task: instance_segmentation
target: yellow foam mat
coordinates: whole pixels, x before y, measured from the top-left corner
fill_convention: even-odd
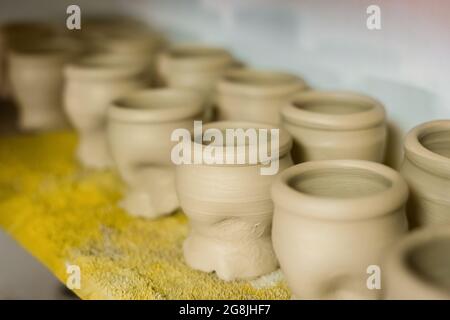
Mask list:
[[[223,282],[212,273],[208,274],[192,270],[184,264],[181,247],[187,232],[187,220],[182,212],[153,221],[131,217],[116,205],[122,194],[123,186],[115,173],[110,171],[92,171],[79,168],[73,156],[77,138],[71,131],[45,134],[8,137],[0,137],[0,226],[53,272],[64,284],[68,280],[67,265],[77,265],[81,269],[81,288],[73,291],[82,299],[288,299],[290,295],[279,272],[251,281]]]

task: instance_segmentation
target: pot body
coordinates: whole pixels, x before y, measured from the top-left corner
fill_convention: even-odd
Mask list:
[[[128,187],[127,194],[121,204],[130,214],[152,218],[171,213],[179,207],[175,189],[175,167],[171,160],[171,151],[175,144],[171,139],[171,134],[175,129],[182,128],[192,130],[194,117],[185,120],[162,123],[143,123],[139,124],[128,122],[123,122],[112,119],[108,119],[108,140],[111,153],[118,171]]]
[[[62,100],[63,82],[64,84],[63,69],[64,65],[69,61],[70,56],[54,56],[56,57],[41,55],[29,56],[10,52],[9,59],[9,76],[14,97],[18,104],[19,108],[19,125],[22,130],[48,130],[66,127],[67,121],[63,111]]]
[[[448,224],[444,226],[431,227],[412,232],[405,237],[389,250],[383,262],[383,298],[387,300],[450,300],[450,259],[448,253],[450,250],[450,228]]]
[[[412,228],[434,225],[441,225],[450,223],[450,121],[432,121],[418,126],[409,132],[405,140],[405,156],[400,170],[411,190],[411,196],[408,202],[407,209],[409,221]]]
[[[154,218],[171,213],[180,207],[175,188],[175,168],[172,157],[172,149],[177,145],[177,141],[172,141],[172,135],[177,132],[190,133],[194,128],[194,120],[200,119],[203,111],[203,100],[200,94],[188,90],[164,88],[139,90],[114,101],[108,108],[108,145],[118,171],[128,188],[121,205],[129,214],[150,218]]]
[[[379,268],[384,250],[404,235],[408,229],[406,216],[404,208],[408,190],[406,184],[399,174],[387,167],[372,162],[353,160],[332,160],[330,161],[314,161],[297,165],[283,172],[272,186],[272,197],[275,205],[272,232],[273,245],[282,270],[294,298],[303,299],[379,299],[381,292],[371,276],[380,278],[381,274],[372,275],[373,271]]]
[[[220,78],[227,70],[236,65],[236,62],[231,55],[226,50],[219,48],[195,46],[185,45],[187,46],[180,46],[169,49],[158,56],[157,68],[161,84],[174,88],[181,88],[194,90],[202,94],[207,102],[205,105],[205,112],[203,120],[207,122],[211,121],[214,117],[214,106],[216,99],[216,94],[215,90],[216,84]]]
[[[78,75],[72,76],[66,72],[66,86],[64,94],[65,105],[65,110],[72,124],[79,134],[79,143],[77,151],[78,160],[87,167],[98,168],[103,168],[112,166],[113,162],[107,145],[106,132],[106,114],[109,104],[114,100],[135,90],[140,89],[145,87],[146,83],[142,78],[135,75],[129,77],[111,78],[85,78]]]
[[[450,222],[450,179],[446,177],[440,176],[434,173],[419,167],[407,158],[405,158],[401,168],[401,172],[410,187],[411,195],[407,208],[409,221],[412,228],[433,225],[445,224]]]
[[[287,104],[292,98],[295,95],[296,91],[280,96],[271,97],[261,96],[248,96],[220,91],[218,95],[219,115],[219,119],[223,120],[238,121],[251,121],[272,124],[276,125],[280,123],[280,109]]]
[[[398,240],[407,230],[407,224],[404,209],[393,212],[386,216],[377,219],[356,221],[344,223],[337,221],[327,221],[300,216],[296,213],[275,204],[272,236],[274,248],[284,274],[294,297],[301,299],[377,299],[380,294],[379,290],[371,290],[367,288],[368,268],[373,265],[379,266],[384,252],[388,246]]]
[[[352,159],[384,162],[387,136],[387,127],[384,107],[377,101],[369,97],[352,92],[338,91],[311,91],[299,92],[281,111],[283,127],[287,129],[293,137],[294,143],[292,151],[294,162],[299,163],[307,161],[323,160]]]
[[[220,48],[196,46],[192,45],[185,45],[169,49],[158,56],[158,68],[161,79],[164,84],[170,87],[191,89],[199,91],[204,94],[211,94],[217,81],[226,70],[235,65],[234,58],[225,50]]]
[[[293,137],[294,143],[292,150],[292,156],[295,164],[307,161],[343,159],[352,159],[367,160],[377,162],[384,162],[387,133],[385,124],[370,128],[357,130],[331,130],[301,126],[291,123],[285,121],[282,126],[287,129]]]
[[[50,25],[44,23],[32,22],[14,22],[12,23],[8,23],[0,26],[0,97],[11,98],[11,82],[9,74],[8,57],[10,49],[15,48],[23,44],[27,44],[32,41],[36,41],[48,39],[55,32]]]
[[[249,121],[277,125],[281,123],[280,111],[297,93],[306,89],[306,84],[302,79],[290,74],[270,71],[242,68],[244,69],[231,70],[223,76],[218,85],[218,94],[217,98],[218,110],[218,116],[220,120],[239,121]]]
[[[271,232],[273,205],[270,195],[270,186],[276,175],[260,175],[260,165],[228,166],[202,165],[179,165],[176,169],[176,185],[181,207],[188,217],[190,222],[190,233],[184,244],[183,249],[185,260],[190,267],[206,272],[215,271],[218,277],[224,280],[245,279],[254,278],[273,271],[279,266],[272,247]],[[291,157],[288,153],[279,159],[279,172],[292,165]]]

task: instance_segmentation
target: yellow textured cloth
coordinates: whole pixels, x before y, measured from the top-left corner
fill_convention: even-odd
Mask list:
[[[0,141],[0,226],[53,272],[62,282],[66,283],[68,265],[79,265],[81,273],[81,288],[74,292],[83,299],[289,299],[289,293],[279,272],[251,281],[223,282],[214,275],[192,270],[184,264],[181,247],[187,232],[187,219],[182,213],[152,221],[129,216],[115,204],[121,197],[123,185],[112,171],[91,171],[80,168],[76,163],[73,156],[76,143],[76,136],[70,132],[61,132],[35,135],[2,137]]]

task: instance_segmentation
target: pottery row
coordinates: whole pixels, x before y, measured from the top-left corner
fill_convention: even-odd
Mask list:
[[[97,169],[115,168],[128,187],[121,205],[129,214],[156,219],[181,208],[190,220],[190,232],[182,247],[186,263],[194,269],[215,273],[223,280],[251,279],[281,268],[294,297],[312,299],[381,298],[380,290],[367,284],[368,271],[381,266],[386,280],[383,297],[392,299],[413,298],[450,298],[450,120],[428,122],[410,130],[404,142],[405,155],[400,173],[382,164],[385,158],[387,141],[387,116],[383,105],[375,99],[354,92],[313,90],[299,77],[288,73],[253,69],[245,66],[226,49],[196,45],[168,46],[159,34],[141,24],[126,20],[118,22],[92,20],[78,36],[56,32],[50,26],[28,23],[10,25],[1,31],[1,57],[9,74],[0,71],[2,94],[11,94],[20,109],[20,127],[25,130],[44,130],[60,128],[68,121],[77,131],[79,139],[76,157],[84,166]],[[278,130],[276,153],[269,160],[276,163],[279,175],[263,175],[260,170],[268,164],[259,158],[252,162],[246,155],[251,147],[260,154],[262,148],[274,143],[270,136],[260,137],[256,145],[245,142],[229,148],[224,141],[189,141],[193,151],[200,150],[204,161],[175,165],[173,159],[174,133],[181,129],[195,134],[195,121],[204,121],[203,129],[221,133],[228,129]],[[243,162],[216,163],[209,158],[212,145],[230,159],[244,154]],[[409,228],[426,227],[407,235]]]

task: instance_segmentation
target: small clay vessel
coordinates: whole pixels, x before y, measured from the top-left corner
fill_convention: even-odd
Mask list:
[[[383,298],[390,300],[424,300],[428,299],[437,300],[450,300],[450,225],[443,226],[435,226],[415,231],[405,237],[393,247],[389,250],[382,266],[383,276],[382,286],[383,290]]]
[[[19,109],[19,127],[23,130],[50,130],[63,128],[67,126],[67,121],[63,111],[63,105],[62,94],[64,82],[63,67],[81,53],[82,49],[82,45],[74,40],[64,37],[60,38],[50,37],[49,39],[35,40],[15,46],[9,49],[8,54],[8,58],[9,78],[14,98],[18,105]]]
[[[242,68],[228,71],[218,83],[218,116],[220,120],[251,121],[272,124],[280,124],[280,109],[289,102],[293,95],[308,88],[305,83],[301,78],[290,74],[270,71]]]
[[[278,263],[272,248],[271,229],[273,205],[270,195],[270,186],[277,173],[292,165],[292,161],[289,153],[292,143],[291,138],[285,130],[279,129],[278,157],[272,152],[272,165],[277,164],[279,168],[270,175],[262,174],[261,169],[268,166],[260,161],[251,161],[248,151],[252,148],[259,151],[273,141],[268,137],[259,139],[259,144],[239,143],[234,148],[224,141],[214,140],[211,144],[207,142],[199,143],[194,141],[193,147],[203,151],[203,161],[198,164],[181,164],[176,167],[176,185],[181,207],[190,220],[190,233],[183,246],[185,260],[191,268],[205,272],[215,272],[219,278],[228,281],[236,279],[251,279],[278,269]],[[213,122],[202,127],[205,134],[210,130],[223,133],[227,129],[277,129],[269,125],[246,122]],[[222,150],[218,153],[231,160],[221,163],[216,161],[207,150],[212,144]],[[242,156],[246,158],[240,165],[237,160]]]
[[[384,107],[377,101],[369,97],[349,92],[306,91],[295,96],[290,103],[281,109],[282,125],[293,135],[294,143],[292,151],[293,158],[295,163],[318,160],[349,159],[356,159],[383,162],[385,151],[387,132],[386,117]]]
[[[171,87],[182,88],[187,88],[199,91],[203,94],[208,102],[206,106],[204,121],[210,121],[213,117],[213,105],[216,99],[215,92],[215,87],[218,80],[224,73],[224,72],[232,67],[236,66],[236,62],[230,53],[224,49],[220,48],[197,45],[179,45],[170,48],[163,52],[158,57],[158,72],[161,84]]]
[[[8,73],[8,63],[7,59],[8,55],[8,51],[12,48],[40,39],[48,39],[49,36],[53,34],[52,26],[45,23],[35,22],[16,21],[16,22],[7,23],[0,26],[0,97],[10,98],[11,90],[11,86]]]
[[[359,160],[330,160],[306,162],[292,167],[281,173],[272,186],[272,196],[275,206],[272,233],[273,245],[281,267],[294,298],[305,299],[366,299],[379,298],[380,290],[369,290],[367,286],[368,268],[373,265],[379,265],[384,250],[407,232],[407,222],[404,207],[408,194],[407,184],[397,172],[381,164]]]
[[[113,55],[91,55],[83,58],[67,66],[65,70],[66,85],[64,96],[66,112],[72,125],[77,129],[79,136],[79,143],[77,151],[77,157],[84,166],[101,169],[112,166],[113,162],[107,145],[106,134],[106,115],[108,107],[114,100],[133,91],[144,88],[148,86],[147,79],[143,74],[141,64],[130,63],[127,59]]]
[[[87,43],[88,48],[94,53],[107,53],[125,57],[134,63],[140,63],[145,70],[149,81],[156,84],[156,53],[164,47],[164,40],[161,35],[147,28],[130,25],[119,29],[115,27],[107,28],[100,28],[94,25],[89,29],[93,31],[86,30],[82,35],[83,40]]]
[[[170,48],[160,54],[158,58],[158,68],[161,78],[165,85],[172,87],[180,87],[198,90],[202,92],[209,92],[214,89],[215,83],[225,70],[236,64],[231,54],[224,49],[220,48],[197,45],[179,45]]]
[[[439,120],[421,124],[410,131],[407,135],[404,144],[404,160],[400,171],[408,183],[411,191],[411,196],[408,202],[407,211],[410,224],[412,228],[438,224],[446,224],[450,223],[450,120]]]
[[[193,129],[194,120],[201,118],[204,100],[200,94],[186,89],[172,89],[167,88],[140,90],[114,101],[108,111],[108,138],[110,149],[118,171],[128,186],[128,191],[121,205],[129,214],[150,218],[154,218],[171,213],[179,207],[175,189],[175,167],[171,160],[171,151],[175,144],[171,139],[171,135],[174,130],[180,128]]]

